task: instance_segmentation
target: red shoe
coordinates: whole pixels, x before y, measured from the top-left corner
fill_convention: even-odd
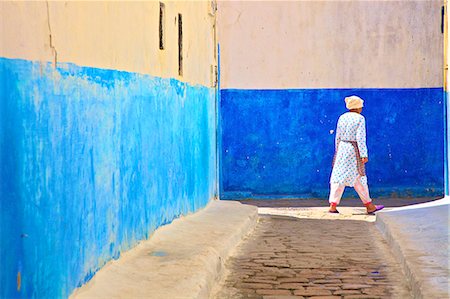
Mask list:
[[[382,210],[384,207],[384,205],[375,205],[376,209],[374,211],[368,212],[366,212],[370,215],[374,215],[375,213],[376,212]]]

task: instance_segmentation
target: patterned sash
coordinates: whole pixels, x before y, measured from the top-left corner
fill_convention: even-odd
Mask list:
[[[356,155],[357,164],[357,168],[359,175],[364,176],[366,176],[365,167],[365,163],[363,163],[361,158],[359,149],[356,141],[352,141],[342,140],[339,142],[345,142],[349,143],[354,147]],[[332,166],[334,167],[335,162],[337,153],[337,151],[336,151],[333,158]],[[339,143],[338,146],[339,148]]]

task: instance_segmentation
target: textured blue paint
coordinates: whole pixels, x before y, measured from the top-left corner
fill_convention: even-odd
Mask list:
[[[221,197],[235,199],[250,197],[256,198],[279,197],[318,197],[327,198],[335,134],[330,134],[330,130],[335,130],[337,119],[345,110],[343,97],[354,94],[359,95],[366,100],[364,113],[367,124],[369,159],[367,170],[372,196],[431,196],[443,194],[444,188],[444,122],[443,117],[444,97],[442,88],[426,88],[422,89],[318,89],[296,90],[237,90],[229,89],[221,90],[221,133],[222,137],[221,170]]]
[[[222,194],[223,190],[222,181],[223,183],[222,174],[222,151],[223,153],[222,146],[222,131],[221,118],[220,114],[221,109],[220,105],[221,101],[221,93],[222,95],[221,88],[221,49],[220,42],[217,46],[218,68],[217,81],[218,97],[217,101],[218,105],[217,118],[217,145],[218,153],[217,151],[218,162],[217,166],[219,197],[220,199],[224,198]]]
[[[450,134],[449,130],[450,126],[450,121],[449,117],[450,113],[450,107],[448,102],[450,98],[449,97],[449,93],[448,91],[444,93],[445,98],[444,119],[444,126],[445,130],[444,139],[444,148],[445,152],[444,157],[444,167],[445,189],[445,193],[446,195],[450,195],[449,190],[450,189],[449,182],[449,153],[450,155],[449,146]]]
[[[214,195],[216,183],[215,162],[215,89],[185,84],[173,79],[164,79],[132,73],[75,66],[71,64],[60,65],[55,71],[50,64],[1,58],[0,63],[1,99],[0,104],[0,200],[1,247],[0,258],[0,298],[47,298],[67,297],[73,289],[89,279],[106,262],[146,238],[159,226],[169,222],[179,215],[195,211],[204,206]],[[17,292],[16,279],[19,270],[22,276],[22,288]]]

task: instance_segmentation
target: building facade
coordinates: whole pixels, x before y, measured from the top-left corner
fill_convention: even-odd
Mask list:
[[[369,148],[368,179],[373,196],[438,196],[444,194],[444,98],[442,74],[443,56],[442,0],[426,1],[290,1],[274,2],[228,1],[219,2],[218,32],[220,44],[221,78],[221,194],[223,198],[296,197],[315,197],[326,198],[334,148],[334,133],[338,116],[345,112],[344,97],[357,94],[364,99]]]
[[[91,278],[106,262],[150,236],[155,229],[181,215],[197,211],[217,195],[216,122],[216,91],[213,71],[217,65],[215,26],[215,10],[210,1],[190,2],[13,2],[0,3],[1,30],[0,65],[1,99],[0,104],[0,189],[1,199],[0,218],[1,236],[0,298],[47,298],[68,297],[73,290]]]

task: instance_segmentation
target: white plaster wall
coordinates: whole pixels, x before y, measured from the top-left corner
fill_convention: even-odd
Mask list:
[[[365,1],[218,1],[218,32],[221,54],[221,88],[260,89],[295,88],[391,88],[442,87],[443,44],[443,35],[440,29],[442,0],[433,0],[383,1],[379,0]]]
[[[215,44],[215,17],[210,14],[211,1],[161,1],[166,5],[165,42],[165,50],[159,50],[159,1],[145,1],[141,2],[129,1],[122,2],[110,1],[79,1],[35,2],[12,1],[0,3],[1,35],[0,57],[17,58],[41,61],[55,61],[55,51],[57,62],[70,62],[78,65],[150,74],[158,77],[173,78],[192,83],[211,86],[211,65],[216,65]],[[183,76],[178,76],[178,24],[176,20],[179,12],[183,16]]]
[[[447,70],[446,82],[444,82],[447,92],[449,92],[450,84],[450,77],[448,74],[448,68],[450,57],[450,48],[449,41],[450,23],[448,15],[450,12],[450,5],[448,1],[445,1],[446,9],[445,21],[446,29],[446,39],[443,41],[445,42],[444,49],[446,52],[444,66]]]

